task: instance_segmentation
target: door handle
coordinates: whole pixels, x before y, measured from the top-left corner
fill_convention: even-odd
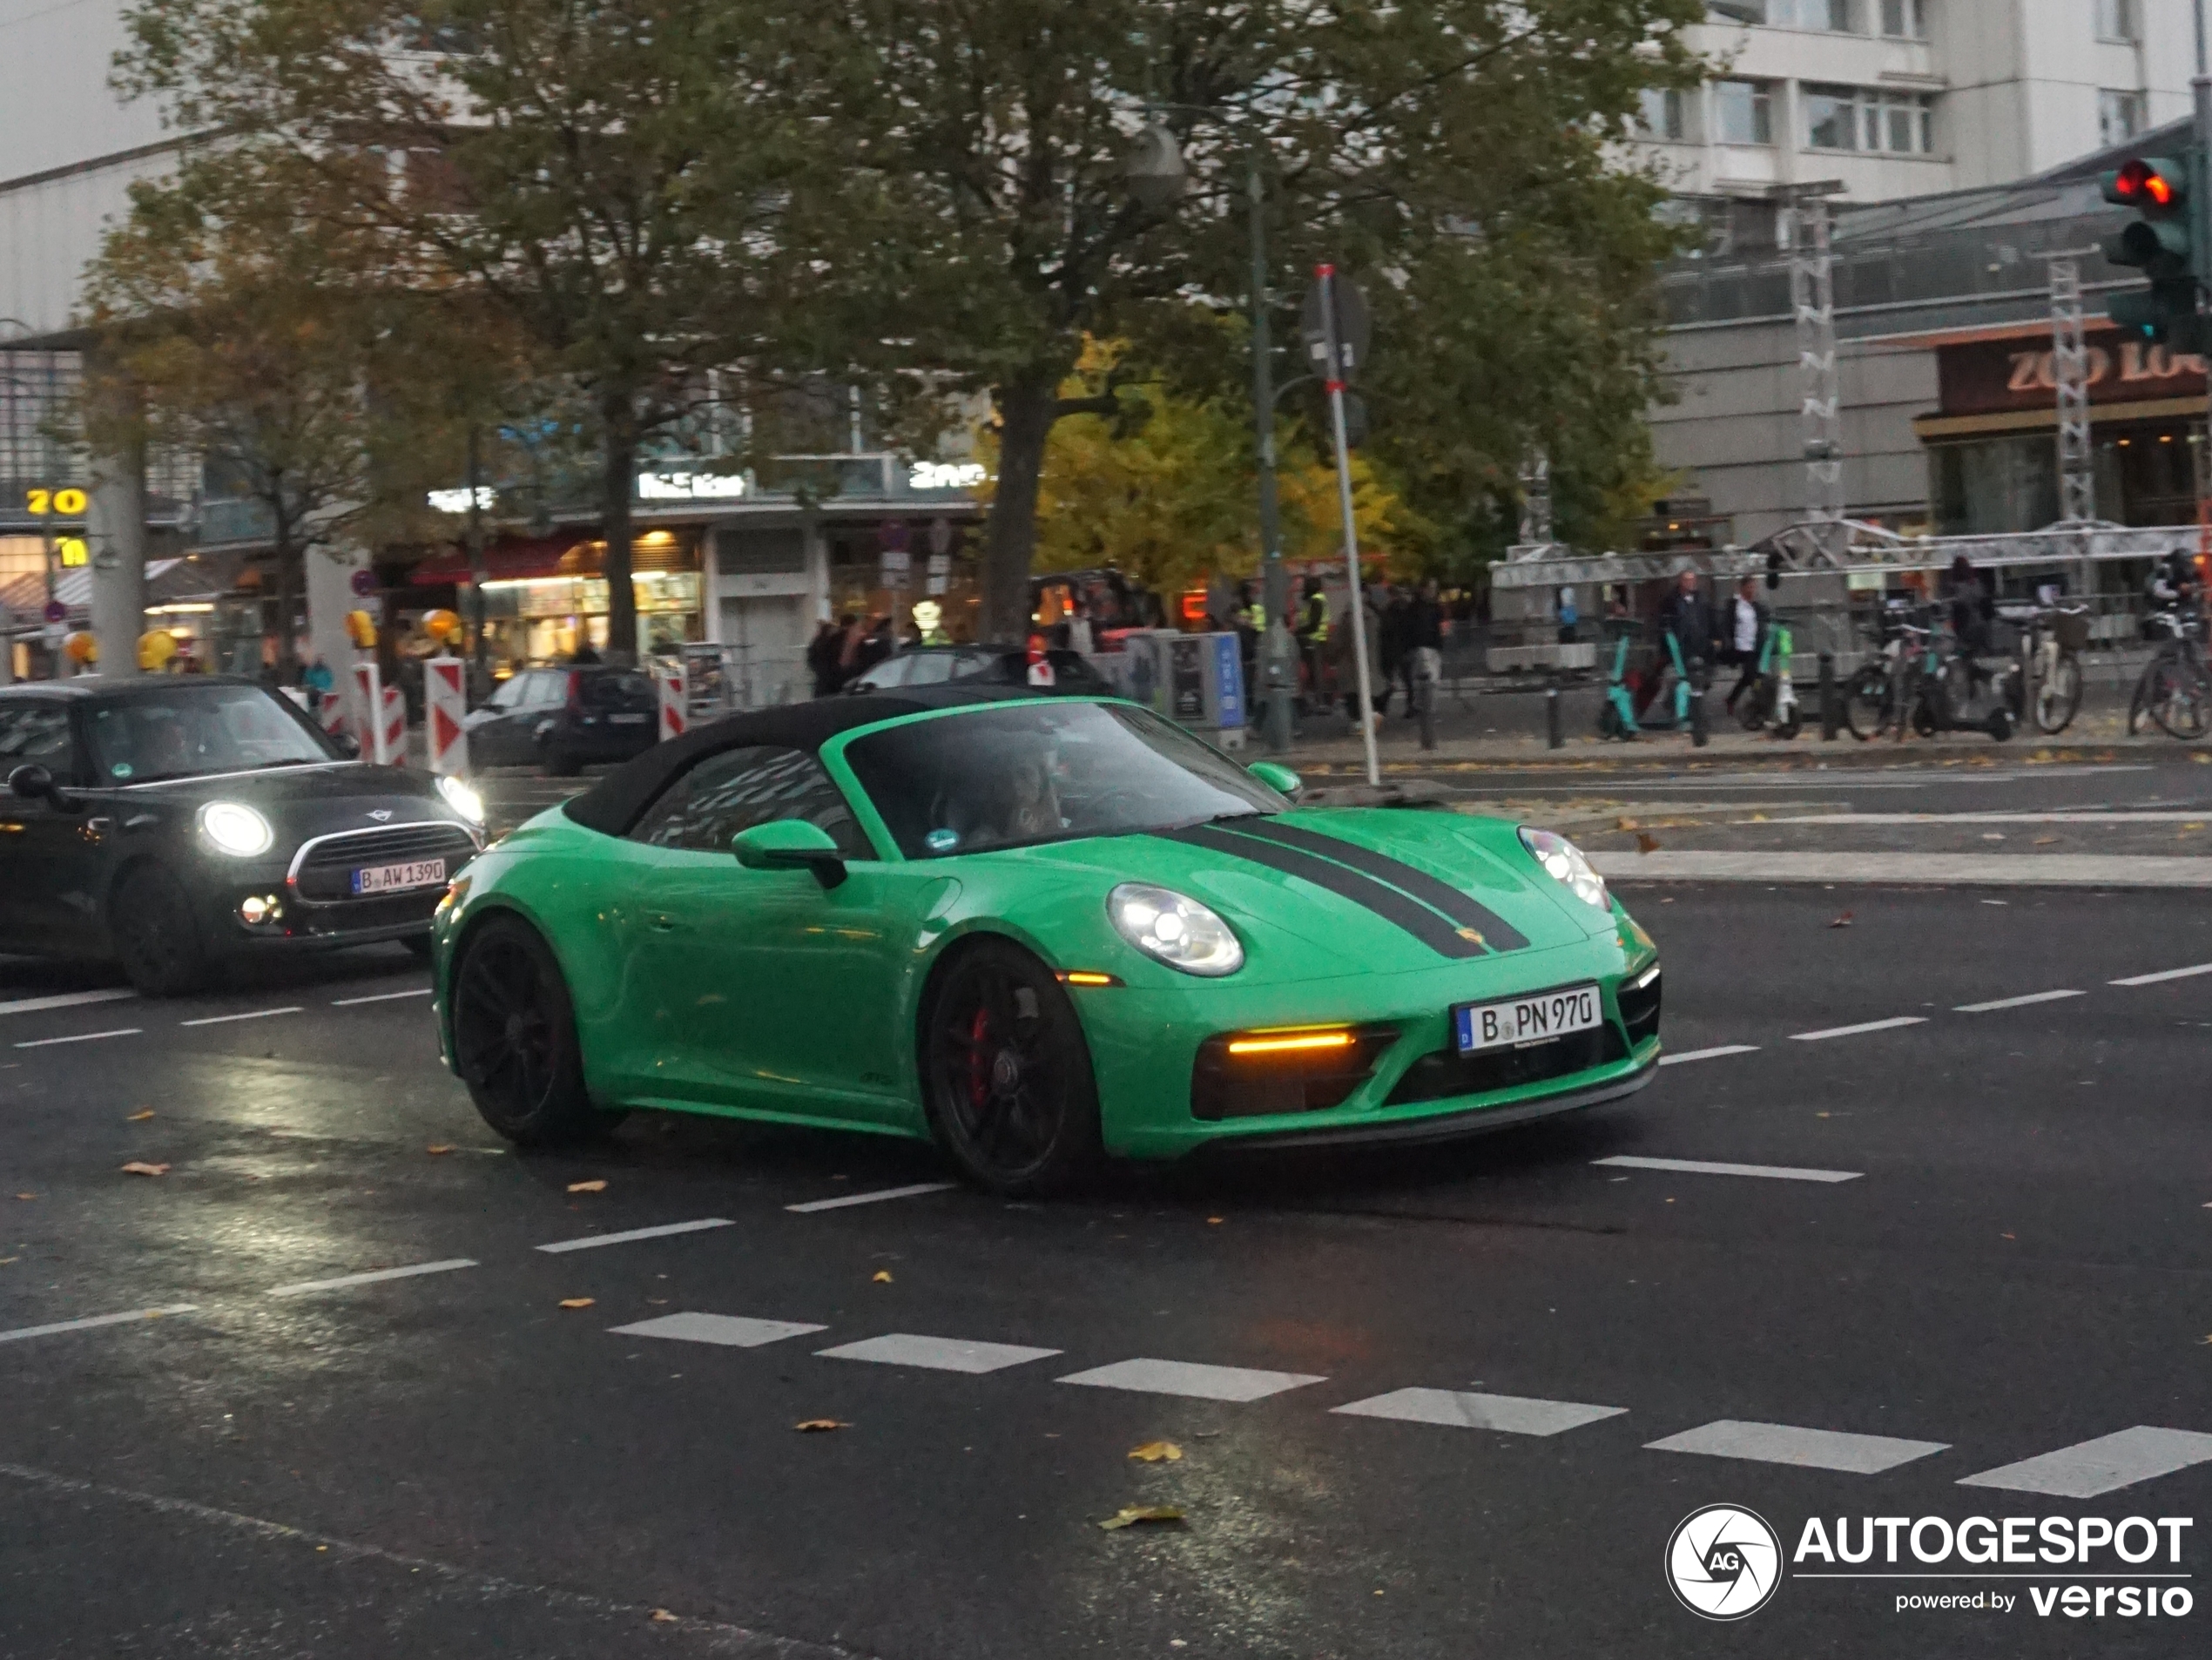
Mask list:
[[[674,914],[664,913],[653,913],[649,917],[650,925],[656,933],[671,934],[683,931],[684,923]]]

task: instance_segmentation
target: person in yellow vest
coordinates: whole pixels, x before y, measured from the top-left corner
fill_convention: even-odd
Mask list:
[[[1303,603],[1293,631],[1306,668],[1307,696],[1312,706],[1320,706],[1325,703],[1323,678],[1323,653],[1331,635],[1330,606],[1319,578],[1309,577],[1305,581]]]

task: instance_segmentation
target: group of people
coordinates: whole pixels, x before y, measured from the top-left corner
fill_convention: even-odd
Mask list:
[[[1398,689],[1403,686],[1406,719],[1418,716],[1417,680],[1441,678],[1441,654],[1448,623],[1437,582],[1433,577],[1416,585],[1393,584],[1360,590],[1357,626],[1365,638],[1374,714],[1386,716]],[[1319,707],[1326,699],[1323,690],[1332,672],[1348,718],[1358,720],[1357,647],[1352,618],[1333,618],[1329,599],[1318,578],[1307,578],[1293,631],[1305,665],[1309,705]]]
[[[1757,578],[1745,575],[1718,611],[1707,597],[1694,570],[1684,569],[1660,615],[1662,632],[1673,640],[1685,673],[1701,688],[1716,666],[1737,669],[1739,677],[1723,701],[1732,713],[1738,699],[1755,686],[1759,678],[1761,656],[1773,620],[1769,608],[1759,599]],[[1647,691],[1656,690],[1657,678],[1654,677]]]
[[[895,652],[896,643],[892,616],[885,614],[864,620],[858,613],[846,613],[836,620],[822,619],[806,650],[806,659],[816,698],[832,696]]]

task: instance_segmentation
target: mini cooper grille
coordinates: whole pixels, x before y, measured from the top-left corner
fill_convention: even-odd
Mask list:
[[[1638,1044],[1656,1035],[1659,1029],[1662,1005],[1662,976],[1656,973],[1639,989],[1624,982],[1619,990],[1617,998],[1622,1020],[1631,1044]]]
[[[311,844],[299,860],[294,873],[300,896],[310,901],[327,901],[353,899],[350,872],[368,866],[445,858],[449,876],[475,854],[477,846],[469,833],[458,824],[442,821],[396,826],[361,833],[335,835]]]
[[[1610,1023],[1536,1045],[1483,1050],[1462,1056],[1455,1049],[1435,1051],[1414,1063],[1391,1092],[1386,1105],[1400,1105],[1487,1093],[1564,1077],[1627,1058],[1628,1051],[1618,1029]]]
[[[1389,1028],[1357,1029],[1352,1043],[1341,1049],[1231,1056],[1229,1047],[1239,1034],[1219,1034],[1201,1045],[1194,1067],[1191,1092],[1192,1115],[1203,1120],[1325,1110],[1341,1104],[1371,1076],[1376,1063],[1399,1035]]]

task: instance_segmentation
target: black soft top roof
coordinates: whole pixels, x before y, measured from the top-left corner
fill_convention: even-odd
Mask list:
[[[795,748],[811,754],[839,733],[883,720],[941,709],[1033,696],[1028,689],[955,685],[941,687],[831,697],[732,716],[656,746],[612,772],[590,790],[565,803],[564,811],[574,822],[610,835],[625,835],[646,808],[677,775],[706,755],[739,747],[768,746]]]

